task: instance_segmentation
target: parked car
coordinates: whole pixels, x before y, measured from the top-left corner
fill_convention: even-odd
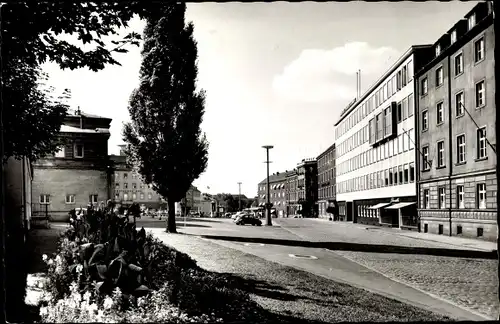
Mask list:
[[[261,226],[262,224],[261,220],[258,219],[249,215],[242,215],[235,219],[234,221],[236,225],[244,225],[249,224],[253,226]]]
[[[246,215],[248,215],[245,212],[241,211],[239,212],[237,212],[231,216],[232,221],[233,220],[236,220],[239,216]]]

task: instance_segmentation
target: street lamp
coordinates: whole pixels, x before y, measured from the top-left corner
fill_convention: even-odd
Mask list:
[[[271,163],[269,160],[269,150],[273,148],[273,146],[271,145],[266,145],[262,148],[266,149],[267,159],[265,162],[267,165],[267,197],[266,210],[267,226],[272,226],[271,212],[270,193],[269,174],[269,164]]]
[[[238,211],[241,211],[241,186],[242,182],[238,182],[239,188],[239,207]]]

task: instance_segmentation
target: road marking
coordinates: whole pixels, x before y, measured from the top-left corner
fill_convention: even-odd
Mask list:
[[[288,256],[293,258],[297,258],[314,259],[319,259],[315,256],[311,255],[300,255],[290,254]]]
[[[265,246],[265,244],[259,243],[244,243],[245,246],[252,246],[256,245],[261,246]]]

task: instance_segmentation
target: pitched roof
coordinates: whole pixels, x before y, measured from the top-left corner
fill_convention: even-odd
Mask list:
[[[91,114],[84,112],[80,110],[78,115],[78,111],[79,110],[70,108],[69,110],[68,108],[67,115],[70,116],[80,116],[80,115],[84,117],[91,118],[107,119],[111,120],[112,119],[108,117],[98,116],[100,115]]]
[[[104,128],[88,129],[84,129],[70,126],[66,125],[61,125],[60,132],[67,133],[95,133],[95,134],[99,133],[106,134],[110,134],[110,133],[109,129]]]

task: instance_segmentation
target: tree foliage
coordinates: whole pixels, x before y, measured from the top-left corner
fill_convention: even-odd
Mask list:
[[[93,71],[101,70],[108,64],[120,64],[113,57],[113,53],[122,53],[127,51],[125,45],[130,44],[139,45],[140,34],[130,33],[123,39],[111,39],[112,47],[104,45],[102,36],[117,36],[119,27],[125,27],[135,13],[144,18],[151,9],[151,5],[138,2],[95,3],[85,2],[45,2],[33,1],[2,4],[1,9],[1,26],[2,44],[1,48],[2,70],[2,94],[4,137],[4,161],[11,156],[17,157],[26,156],[33,160],[56,151],[59,143],[55,141],[68,107],[65,103],[63,97],[55,98],[51,96],[52,89],[43,89],[38,85],[47,78],[40,72],[40,64],[49,61],[55,62],[63,69],[68,68],[73,69],[86,67]],[[74,44],[60,38],[61,34],[77,34],[78,42]],[[81,49],[84,44],[88,46],[88,50]],[[70,92],[65,92],[66,98]]]
[[[131,123],[126,124],[123,131],[124,139],[127,144],[127,153],[137,166],[146,183],[152,184],[155,191],[168,200],[168,212],[167,231],[176,232],[174,202],[179,202],[185,195],[193,181],[206,169],[208,158],[208,143],[200,128],[204,112],[205,98],[204,91],[196,89],[197,69],[197,44],[193,37],[193,23],[185,24],[185,3],[168,5],[149,17],[144,32],[144,43],[140,73],[140,85],[132,93],[128,107],[131,118]]]

